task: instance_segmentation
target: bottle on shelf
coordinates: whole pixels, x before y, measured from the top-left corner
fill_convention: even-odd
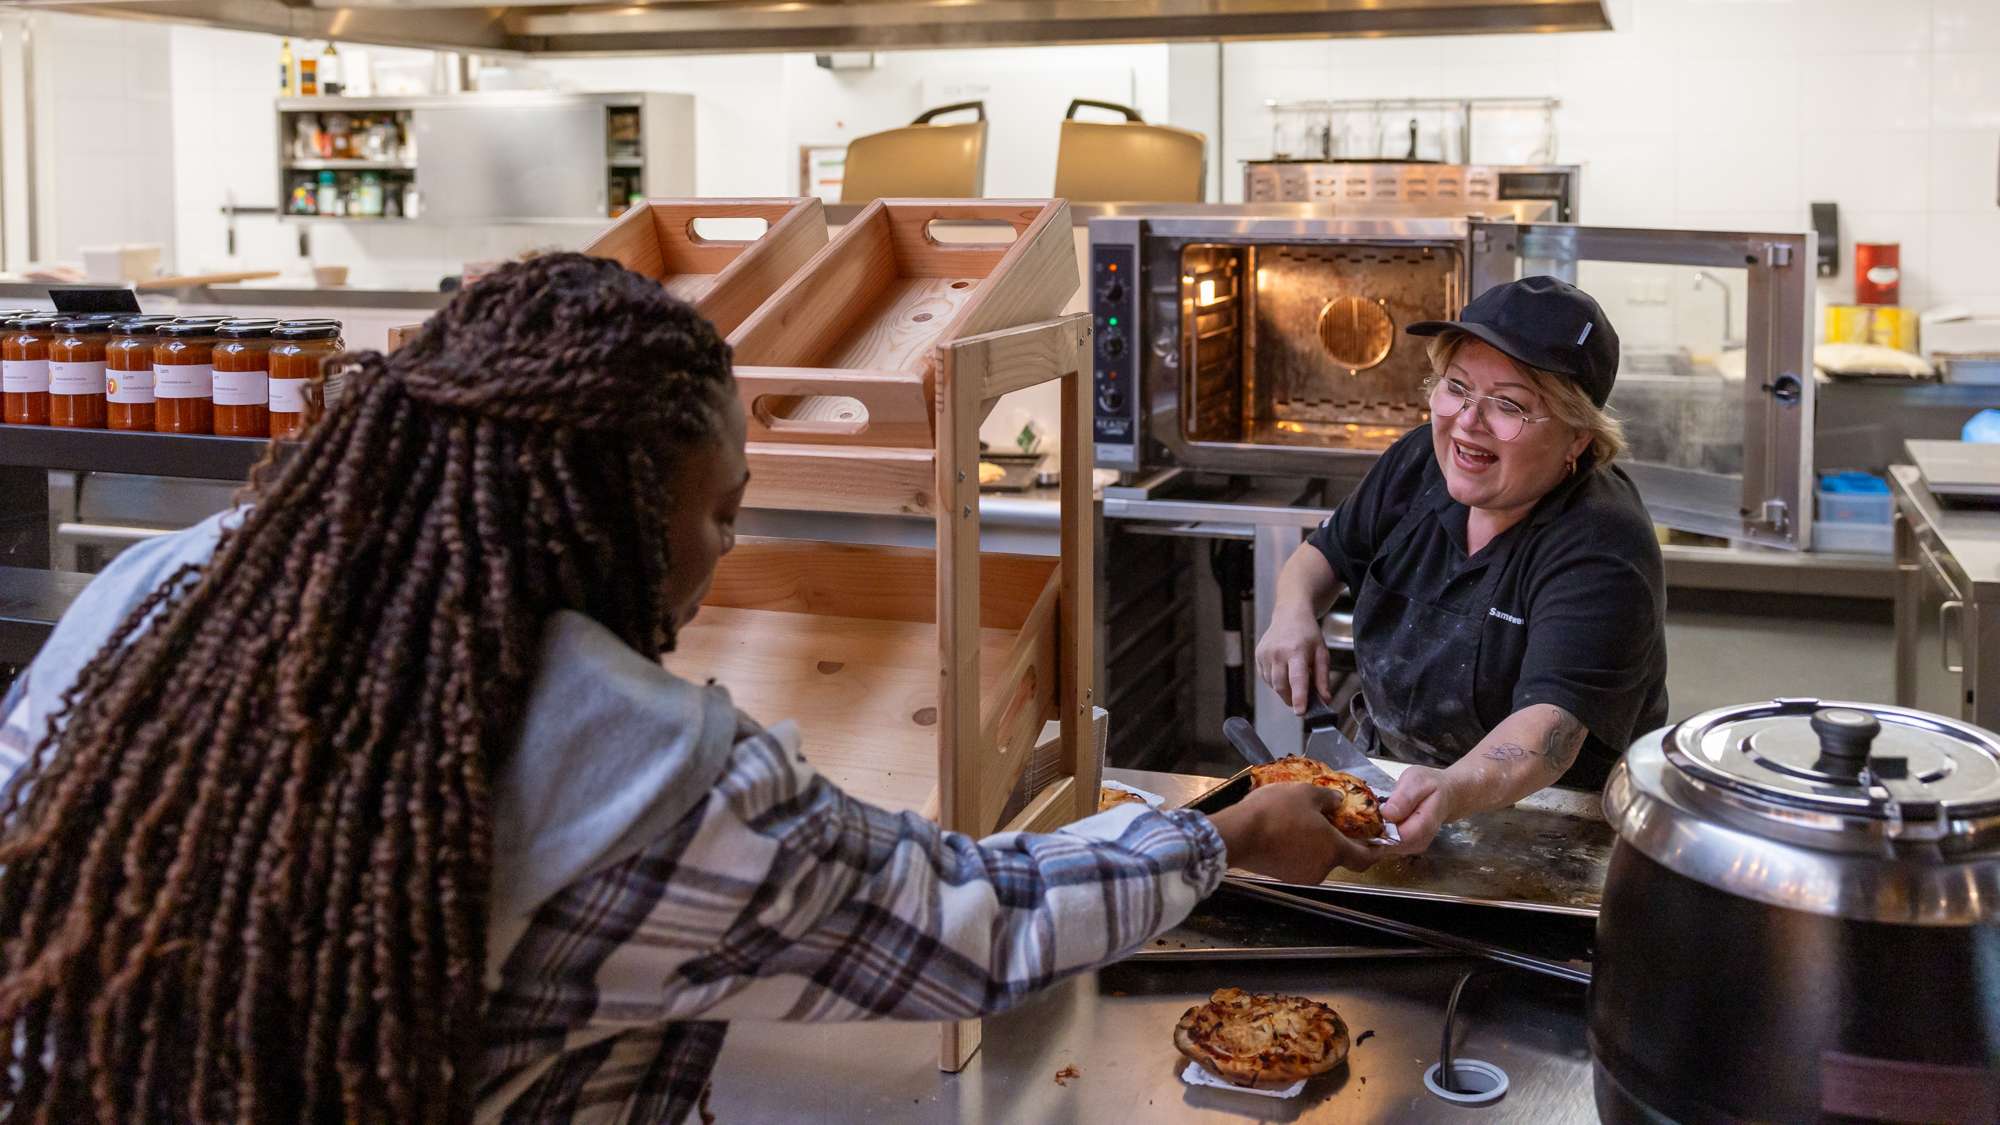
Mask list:
[[[280,74],[279,91],[281,95],[291,95],[296,93],[295,61],[289,38],[281,39],[280,56]]]
[[[319,59],[317,71],[318,82],[322,93],[327,96],[336,96],[341,94],[345,88],[342,78],[342,64],[333,41],[328,41]]]
[[[213,431],[217,436],[264,437],[269,435],[269,356],[272,334],[278,322],[268,319],[234,319],[220,325],[212,354]]]
[[[315,206],[318,214],[327,216],[336,215],[338,208],[336,177],[333,171],[323,171],[318,174]]]
[[[29,313],[10,319],[0,338],[0,402],[4,402],[4,412],[0,412],[0,421],[16,425],[49,425],[50,389],[48,345],[54,337],[54,326],[63,317],[48,313]]]
[[[323,134],[317,114],[306,113],[298,115],[294,122],[293,157],[299,160],[312,160],[322,158],[321,146]]]
[[[298,79],[298,92],[300,96],[317,96],[319,92],[317,73],[317,61],[307,52],[301,55],[297,61]]]
[[[328,113],[325,118],[325,133],[328,138],[327,147],[329,156],[336,159],[350,159],[356,156],[353,143],[353,123],[348,115],[340,113]]]
[[[55,322],[48,347],[49,371],[49,425],[62,428],[105,429],[107,397],[105,348],[110,339],[113,314],[87,314]]]
[[[273,341],[269,356],[268,404],[270,436],[282,439],[298,437],[319,414],[322,396],[320,388],[326,361],[344,349],[338,321],[286,321],[272,333]]]
[[[209,434],[213,432],[214,411],[213,392],[213,351],[220,319],[189,319],[160,326],[155,332],[157,340],[153,352],[156,433]]]
[[[370,171],[361,174],[355,202],[354,213],[363,217],[380,218],[384,212],[384,193],[380,177],[377,173]]]

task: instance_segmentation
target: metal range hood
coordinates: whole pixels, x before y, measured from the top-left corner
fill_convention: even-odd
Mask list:
[[[504,6],[463,0],[30,0],[29,5],[128,18],[169,20],[292,36],[503,55],[586,55],[907,49],[1119,42],[1404,36],[1610,30],[1604,0],[676,0],[604,6],[525,0]]]

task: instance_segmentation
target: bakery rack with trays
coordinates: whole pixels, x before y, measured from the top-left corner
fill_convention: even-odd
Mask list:
[[[1067,204],[1059,201],[882,200],[870,205],[729,333],[749,429],[747,507],[928,517],[935,523],[935,547],[927,550],[786,539],[741,540],[721,564],[700,616],[683,629],[668,667],[725,684],[744,711],[765,721],[793,719],[816,768],[851,793],[890,809],[918,811],[950,829],[981,835],[1002,829],[1047,830],[1095,812],[1102,764],[1093,732],[1090,318],[1060,313],[1080,283]],[[979,426],[1001,394],[1053,380],[1063,382],[1060,557],[1054,559],[980,552]],[[947,1024],[939,1064],[959,1070],[978,1046],[978,1023]],[[643,268],[644,238],[615,244],[608,234],[592,251]],[[1044,725],[1054,720],[1057,743],[1035,752]],[[963,241],[967,233],[1013,236],[1010,241]]]
[[[581,251],[586,254],[612,259],[639,273],[660,281],[671,294],[693,305],[725,335],[734,330],[829,242],[822,203],[817,198],[653,199],[635,205]],[[699,230],[704,221],[762,220],[767,226],[756,237],[744,239],[706,237]]]

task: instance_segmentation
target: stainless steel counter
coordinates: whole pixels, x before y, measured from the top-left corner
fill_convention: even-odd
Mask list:
[[[1945,507],[1924,483],[1921,472],[1915,466],[1899,465],[1890,468],[1891,485],[1899,508],[1918,530],[1950,559],[1972,588],[1973,595],[1985,600],[2000,595],[2000,508],[1976,507]]]
[[[1947,507],[1936,498],[1915,466],[1899,465],[1889,469],[1895,505],[1896,656],[1895,691],[1896,703],[1963,719],[1989,729],[2000,729],[2000,509]]]
[[[1469,963],[1452,960],[1379,960],[1149,964],[1130,963],[1075,977],[986,1022],[982,1047],[962,1073],[938,1072],[935,1024],[734,1024],[719,1060],[711,1106],[719,1121],[798,1121],[908,1123],[1288,1121],[1293,1122],[1595,1122],[1580,989],[1520,973],[1493,973],[1473,982],[1459,1014],[1456,1054],[1493,1063],[1509,1074],[1510,1090],[1499,1102],[1485,1108],[1459,1108],[1426,1092],[1421,1075],[1437,1057],[1443,1012],[1451,987]],[[1352,1048],[1347,1067],[1311,1082],[1297,1099],[1285,1101],[1185,1085],[1179,1076],[1186,1063],[1171,1043],[1172,1026],[1186,1008],[1223,986],[1306,995],[1335,1005],[1355,1037],[1375,1033]],[[1056,1081],[1065,1066],[1077,1071],[1065,1086]]]
[[[1437,1056],[1445,1005],[1454,982],[1473,963],[1452,958],[1345,958],[1215,961],[1130,961],[1070,979],[985,1022],[983,1045],[962,1074],[943,1074],[936,1069],[937,1030],[933,1024],[732,1025],[716,1074],[712,1107],[720,1121],[1020,1122],[1219,1121],[1242,1119],[1308,1122],[1594,1122],[1582,989],[1517,972],[1484,973],[1469,986],[1456,1024],[1455,1052],[1499,1065],[1510,1077],[1510,1091],[1486,1108],[1457,1108],[1426,1092],[1421,1075]],[[1299,1099],[1284,1101],[1185,1085],[1179,1076],[1186,1062],[1171,1045],[1171,1028],[1185,1009],[1223,986],[1307,995],[1336,1006],[1357,1041],[1346,1068],[1311,1082]],[[1106,774],[1178,802],[1203,790],[1214,779],[1110,769]],[[1075,1067],[1076,1077],[1056,1082],[1064,1067]]]

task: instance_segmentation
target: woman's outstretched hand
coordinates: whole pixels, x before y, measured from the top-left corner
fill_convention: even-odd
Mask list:
[[[1209,816],[1225,842],[1228,864],[1292,883],[1319,883],[1335,866],[1364,871],[1385,854],[1382,848],[1346,837],[1336,830],[1329,819],[1342,803],[1340,791],[1302,783],[1285,783],[1258,788],[1237,804]]]

